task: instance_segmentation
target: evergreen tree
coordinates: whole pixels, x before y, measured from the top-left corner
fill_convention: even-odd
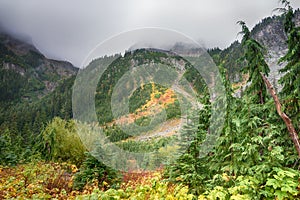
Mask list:
[[[210,110],[210,104],[204,106],[204,108],[198,112],[192,112],[187,118],[187,122],[181,131],[180,138],[180,153],[184,152],[175,162],[168,166],[167,170],[167,175],[172,182],[181,183],[189,186],[191,193],[196,194],[200,194],[204,188],[200,186],[206,176],[207,172],[206,164],[204,165],[206,158],[199,158],[199,153],[201,149],[201,144],[205,138],[209,128]]]
[[[251,38],[249,30],[244,21],[239,21],[238,23],[240,24],[242,28],[242,32],[241,32],[243,35],[242,44],[245,49],[245,53],[244,58],[246,59],[247,63],[246,67],[243,69],[245,73],[249,73],[249,77],[248,82],[251,82],[249,87],[248,87],[246,91],[249,95],[253,95],[254,93],[253,100],[253,101],[257,103],[264,104],[266,101],[267,89],[265,85],[264,81],[261,76],[260,73],[262,73],[267,76],[270,71],[270,70],[267,64],[264,59],[264,54],[263,56],[264,49],[262,45],[255,40]]]
[[[226,91],[226,97],[227,103],[225,121],[222,133],[218,138],[216,147],[214,151],[214,156],[210,157],[210,162],[214,163],[214,165],[209,166],[210,171],[219,172],[222,168],[228,170],[232,172],[235,168],[239,168],[239,166],[234,166],[234,153],[230,147],[234,143],[235,139],[238,134],[235,128],[234,121],[237,113],[236,109],[241,107],[237,107],[238,99],[232,96],[233,92],[229,78],[229,72],[223,67],[219,68]]]
[[[287,62],[286,66],[279,71],[286,74],[278,81],[283,86],[281,94],[285,99],[288,107],[287,112],[293,119],[295,115],[298,115],[298,119],[295,120],[299,122],[300,104],[300,27],[297,27],[295,23],[295,13],[293,9],[290,4],[290,2],[285,0],[281,0],[281,2],[285,7],[279,10],[284,11],[284,29],[286,33],[287,37],[288,50],[285,56],[280,59],[280,62]]]

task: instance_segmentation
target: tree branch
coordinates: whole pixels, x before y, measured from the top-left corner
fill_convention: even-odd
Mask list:
[[[275,90],[269,81],[264,75],[265,74],[260,73],[270,93],[273,98],[278,115],[280,116],[285,123],[289,132],[291,138],[293,142],[298,153],[298,157],[300,157],[300,147],[299,138],[297,133],[293,125],[291,119],[281,110],[282,106],[276,93]]]

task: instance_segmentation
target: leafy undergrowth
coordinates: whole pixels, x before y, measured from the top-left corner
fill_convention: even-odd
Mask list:
[[[79,193],[76,191],[72,191],[73,177],[77,169],[75,165],[71,165],[64,163],[60,164],[56,163],[33,162],[28,164],[19,165],[15,167],[4,167],[0,168],[0,199],[11,199],[15,198],[36,199],[46,199],[53,198],[66,199],[69,197],[77,195]]]
[[[109,187],[105,181],[100,186],[97,181],[92,182],[86,185],[81,191],[73,189],[73,182],[75,174],[78,170],[75,165],[64,163],[56,163],[52,162],[48,163],[42,162],[31,162],[31,163],[19,165],[15,167],[0,167],[0,199],[185,199],[183,200],[195,198],[194,196],[188,193],[188,188],[181,185],[174,185],[164,181],[162,178],[162,170],[158,170],[154,172],[141,172],[137,173],[133,172],[123,173],[123,180],[121,184],[114,189]]]
[[[211,188],[207,187],[205,192],[197,196],[189,193],[189,188],[179,183],[173,184],[162,178],[163,168],[152,172],[143,171],[139,172],[130,172],[122,173],[122,182],[114,187],[104,181],[100,183],[98,180],[91,181],[84,186],[82,190],[74,190],[74,182],[75,176],[78,171],[77,166],[65,163],[43,162],[39,161],[26,164],[19,165],[15,167],[0,167],[0,199],[79,199],[94,199],[113,200],[117,199],[152,200],[160,199],[175,200],[190,200],[194,199],[213,200],[218,199],[222,200],[233,199],[299,199],[299,179],[300,175],[298,171],[290,169],[273,168],[272,172],[268,176],[266,181],[261,182],[258,176],[240,176],[236,177],[225,174],[219,175],[215,175],[211,183]]]

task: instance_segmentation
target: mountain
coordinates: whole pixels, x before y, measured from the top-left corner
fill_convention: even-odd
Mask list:
[[[0,38],[0,131],[23,136],[33,134],[38,135],[47,122],[57,116],[66,119],[73,118],[72,105],[72,89],[78,70],[70,63],[46,58],[30,41],[25,42],[2,32]],[[183,60],[174,54],[156,49],[141,50],[129,51],[123,56],[119,55],[94,59],[85,70],[93,70],[93,66],[110,59],[114,60],[103,74],[102,78],[97,84],[95,96],[95,105],[98,121],[104,125],[111,125],[116,122],[111,109],[111,99],[114,87],[125,73],[138,65],[149,64],[162,64],[177,68],[178,75],[183,76],[197,92],[204,94],[206,89],[203,80],[200,75]],[[131,94],[129,101],[129,115],[120,118],[121,122],[130,123],[134,122],[146,126],[154,115],[152,109],[160,111],[165,107],[168,119],[178,118],[181,114],[176,95],[158,84],[147,84],[143,86],[134,82],[127,84],[132,84],[138,89]],[[286,52],[286,37],[283,30],[283,19],[279,16],[273,16],[263,20],[252,29],[251,34],[266,47],[266,58],[271,68],[270,81],[276,84],[280,76],[277,70],[283,66],[277,64],[278,59]],[[217,65],[227,68],[230,80],[239,87],[245,85],[238,83],[246,79],[241,74],[241,70],[246,63],[242,60],[243,52],[240,42],[236,41],[224,50],[218,48],[207,50]],[[183,44],[178,43],[170,49],[192,57],[202,53],[203,50],[186,48]],[[300,24],[300,12],[296,11],[297,23]],[[84,110],[81,112],[90,112]]]
[[[287,37],[284,31],[283,20],[284,20],[282,16],[277,16],[273,15],[275,16],[265,18],[259,23],[251,30],[251,36],[259,42],[265,47],[265,57],[266,61],[270,68],[269,79],[276,89],[280,89],[281,86],[278,83],[279,78],[283,75],[278,70],[284,67],[284,63],[278,63],[279,59],[284,56],[287,51],[287,42],[286,44]],[[212,57],[217,65],[221,65],[227,69],[229,78],[234,85],[239,87],[241,86],[245,87],[246,76],[242,75],[241,70],[246,64],[243,60],[243,50],[240,42],[235,41],[227,48],[223,50],[216,48],[208,50],[209,53]],[[295,21],[298,26],[300,26],[300,11],[299,9],[295,11]],[[240,94],[241,90],[237,90],[238,95]]]
[[[15,38],[2,32],[0,35],[0,87],[0,102],[23,101],[34,101],[42,98],[51,93],[65,80],[76,75],[78,70],[69,62],[52,60],[47,58],[36,49],[31,43],[29,39],[25,42]],[[286,36],[283,29],[283,18],[280,16],[273,16],[264,19],[254,27],[250,34],[266,47],[266,60],[270,66],[271,72],[269,77],[272,82],[276,83],[280,76],[277,70],[283,67],[277,63],[280,57],[284,55],[287,49],[286,40]],[[240,70],[246,64],[241,59],[243,52],[241,45],[237,40],[224,50],[217,48],[208,50],[217,65],[221,65],[228,69],[229,76],[232,82],[239,82],[243,80]],[[185,48],[180,44],[176,44],[172,49],[187,55],[198,53],[197,49],[194,49],[193,52],[185,52]],[[300,13],[298,9],[296,12],[296,22],[300,25]],[[160,52],[162,54],[167,52]]]
[[[2,32],[0,35],[0,90],[1,92],[0,97],[0,101],[32,101],[38,99],[40,99],[46,95],[54,91],[61,81],[76,75],[78,69],[74,67],[71,63],[63,61],[52,60],[47,58],[36,49],[32,44],[22,41]]]
[[[199,92],[204,84],[202,79],[196,80],[197,73],[191,73],[191,70],[184,60],[178,56],[170,52],[157,49],[139,49],[133,51],[127,52],[124,56],[116,55],[112,57],[100,58],[94,60],[83,70],[92,70],[91,74],[97,73],[97,66],[109,59],[113,60],[104,72],[97,85],[95,101],[96,110],[99,122],[102,123],[113,122],[115,119],[111,111],[111,100],[114,90],[121,79],[126,77],[126,73],[132,72],[131,77],[122,84],[122,90],[119,95],[122,97],[122,93],[126,98],[129,94],[129,114],[128,119],[122,119],[122,121],[132,122],[132,119],[137,120],[142,117],[148,117],[152,114],[151,109],[160,112],[162,107],[166,108],[167,114],[167,118],[171,118],[178,117],[180,112],[177,104],[176,103],[176,94],[168,88],[162,85],[156,83],[156,81],[169,85],[171,81],[166,79],[170,78],[171,79],[177,77],[179,82],[183,76],[191,82]],[[86,86],[87,88],[94,84],[88,83]],[[85,94],[82,98],[89,95]],[[154,80],[154,84],[150,82]],[[155,106],[153,102],[157,102]],[[138,69],[144,69],[141,71]]]
[[[279,16],[272,16],[274,17],[269,17],[262,20],[262,22],[255,26],[251,32],[254,38],[258,41],[264,46],[265,46],[267,51],[266,56],[266,60],[270,68],[269,80],[274,84],[275,84],[275,88],[281,88],[277,83],[282,74],[279,73],[279,69],[283,68],[284,63],[278,64],[279,59],[285,55],[287,51],[287,37],[284,31],[283,21],[283,17]],[[296,25],[300,26],[300,10],[298,9],[295,13],[295,21]]]
[[[24,147],[31,146],[29,143],[35,140],[36,136],[40,133],[43,128],[53,117],[58,116],[67,120],[72,117],[71,89],[77,73],[78,69],[68,62],[49,59],[45,56],[27,40],[25,42],[10,35],[2,32],[0,35],[0,137],[7,133],[13,138],[21,138],[22,142],[19,141]]]

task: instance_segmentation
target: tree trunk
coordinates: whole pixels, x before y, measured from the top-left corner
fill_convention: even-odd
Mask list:
[[[270,93],[274,100],[275,105],[277,112],[282,119],[285,123],[289,132],[291,138],[293,142],[298,153],[298,157],[300,157],[300,147],[299,138],[297,133],[293,125],[291,119],[281,110],[281,106],[282,107],[278,97],[273,87],[269,81],[264,75],[265,74],[260,73]]]

